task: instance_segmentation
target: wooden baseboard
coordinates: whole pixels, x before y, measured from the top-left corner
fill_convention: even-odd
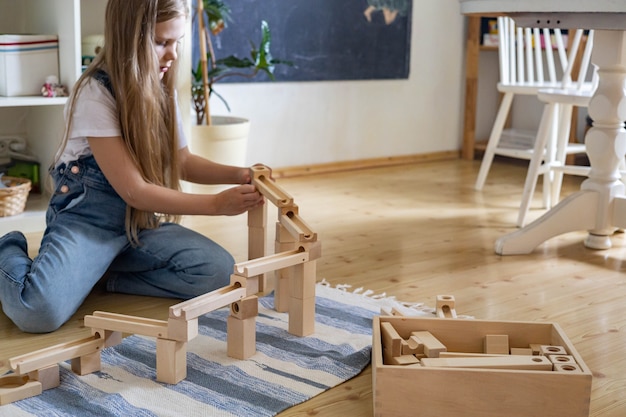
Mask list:
[[[343,161],[305,166],[297,166],[291,167],[273,168],[272,173],[274,178],[285,178],[317,174],[340,172],[363,169],[384,167],[411,164],[419,162],[457,159],[461,156],[459,151],[443,151],[434,153],[376,158],[350,161]]]

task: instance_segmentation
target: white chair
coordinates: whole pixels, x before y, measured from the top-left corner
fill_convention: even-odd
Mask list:
[[[515,95],[537,95],[540,89],[563,87],[563,82],[569,83],[571,68],[570,61],[576,54],[583,32],[579,30],[568,34],[574,37],[567,42],[563,33],[558,29],[521,28],[516,26],[513,20],[507,17],[498,17],[500,78],[497,88],[503,95],[488,141],[474,188],[480,191],[484,185],[493,160],[496,155],[528,160],[532,160],[534,150],[532,142],[521,149],[519,146],[509,146],[505,143],[501,143],[505,124]],[[568,153],[582,152],[581,150],[567,149]],[[548,188],[543,189],[548,194]],[[555,59],[560,65],[556,66]],[[542,150],[541,155],[546,153]],[[571,46],[567,47],[568,42]]]
[[[525,221],[539,176],[543,174],[544,206],[547,210],[558,202],[564,173],[576,175],[587,175],[589,167],[565,165],[567,153],[582,152],[586,151],[584,144],[573,144],[569,143],[573,107],[587,107],[596,86],[597,77],[594,70],[591,81],[587,81],[588,70],[591,66],[590,62],[593,43],[594,32],[590,31],[588,35],[581,61],[577,82],[565,82],[561,88],[542,89],[538,91],[538,99],[545,103],[533,151],[533,156],[530,161],[517,220],[517,225],[521,227],[525,226]],[[566,72],[570,73],[574,63],[573,58],[569,64]]]

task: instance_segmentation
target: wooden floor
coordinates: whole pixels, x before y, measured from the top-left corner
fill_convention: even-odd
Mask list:
[[[513,230],[525,172],[524,165],[496,161],[483,192],[472,189],[479,165],[477,161],[455,160],[282,179],[277,180],[295,198],[301,216],[317,232],[322,243],[323,255],[318,262],[318,280],[325,279],[334,284],[350,284],[394,296],[403,301],[423,302],[433,306],[436,294],[455,295],[457,312],[484,319],[556,322],[560,324],[594,374],[591,408],[591,416],[626,416],[626,411],[626,257],[626,241],[623,234],[613,235],[613,248],[603,251],[587,250],[582,243],[585,232],[573,232],[554,238],[540,246],[530,255],[501,257],[493,253],[494,240]],[[97,287],[73,319],[57,332],[47,335],[28,335],[20,332],[0,313],[0,360],[52,344],[86,335],[81,318],[97,309],[164,319],[173,300],[107,294]],[[279,416],[369,416],[373,415],[371,373],[369,367],[359,376],[305,403],[283,412]],[[245,216],[187,219],[185,223],[212,237],[231,251],[238,260],[244,260],[247,251]],[[580,179],[569,177],[563,194],[578,190]],[[30,235],[31,252],[36,254],[39,235]],[[530,215],[536,217],[542,213],[536,199]]]

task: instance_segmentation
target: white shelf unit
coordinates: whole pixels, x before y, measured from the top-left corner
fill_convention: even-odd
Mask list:
[[[57,34],[59,39],[59,62],[60,82],[71,89],[81,74],[81,41],[82,37],[104,33],[104,19],[107,0],[0,0],[0,33],[29,34]],[[0,97],[0,135],[18,135],[27,138],[30,150],[35,154],[41,165],[40,173],[43,190],[50,183],[47,171],[62,137],[64,124],[63,111],[67,98],[21,97]],[[25,212],[19,215],[0,218],[0,237],[11,230],[19,230],[25,233],[43,231],[45,227],[45,213],[49,196],[45,192],[41,195],[30,194]],[[178,54],[182,64],[179,74],[179,100],[186,136],[190,137],[190,115],[191,63],[191,24],[189,22],[182,51]]]
[[[59,39],[59,77],[61,83],[71,88],[81,74],[81,37],[87,34],[103,32],[104,9],[107,0],[0,0],[0,33],[29,34],[57,34]],[[49,183],[47,169],[53,158],[63,133],[63,108],[68,98],[49,98],[34,96],[32,97],[0,97],[0,135],[17,135],[27,139],[30,150],[34,153],[41,165],[40,171],[42,187],[42,195],[30,194],[25,212],[18,215],[0,218],[0,236],[12,230],[19,230],[26,233],[45,230],[45,212],[49,198],[45,185]],[[94,17],[85,25],[81,25],[81,17],[87,15]],[[98,25],[97,20],[103,21]]]

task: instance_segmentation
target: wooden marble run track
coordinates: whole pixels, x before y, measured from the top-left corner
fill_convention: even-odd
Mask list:
[[[288,331],[298,337],[313,334],[315,323],[316,260],[321,256],[321,245],[316,235],[299,215],[297,206],[291,197],[272,180],[268,167],[254,166],[252,182],[265,198],[278,208],[274,254],[266,255],[267,204],[248,213],[248,261],[236,263],[228,286],[171,306],[167,321],[99,311],[84,317],[85,326],[91,328],[92,336],[46,348],[8,359],[8,364],[12,372],[0,378],[0,405],[41,394],[45,390],[59,386],[59,363],[70,360],[72,372],[82,375],[101,370],[101,349],[121,343],[123,333],[141,335],[156,338],[156,379],[161,382],[175,384],[186,378],[187,343],[198,335],[198,317],[220,308],[230,306],[230,314],[227,320],[227,355],[237,359],[245,359],[256,353],[256,317],[258,313],[258,293],[265,290],[266,274],[275,271],[275,310],[289,313]]]

